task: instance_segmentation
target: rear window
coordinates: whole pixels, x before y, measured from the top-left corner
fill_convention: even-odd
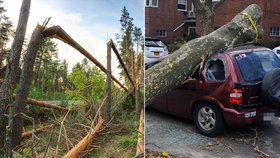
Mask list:
[[[145,46],[154,47],[164,47],[164,44],[160,41],[145,41]]]
[[[280,60],[273,52],[269,51],[258,51],[256,52],[251,52],[235,55],[235,58],[239,66],[239,68],[243,77],[244,81],[247,82],[261,81],[266,73],[267,72],[275,68],[280,68]]]

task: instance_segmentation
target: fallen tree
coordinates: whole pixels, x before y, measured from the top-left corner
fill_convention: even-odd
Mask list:
[[[102,126],[104,122],[104,120],[100,117],[96,126],[90,130],[88,134],[77,144],[67,153],[62,157],[65,158],[75,158],[81,156],[82,152],[89,146],[93,139],[99,131]]]
[[[33,132],[34,134],[42,132],[49,128],[53,126],[51,123],[51,125],[47,125],[42,127],[40,127],[34,130],[25,132],[21,134],[21,138],[26,138],[32,135]]]
[[[27,98],[26,101],[27,104],[30,104],[36,106],[49,108],[53,109],[67,112],[69,109],[66,108],[58,105],[46,103],[47,102],[40,101],[33,99]],[[14,93],[12,96],[13,101],[14,100],[16,100],[16,96]]]
[[[158,64],[147,70],[145,76],[145,106],[149,105],[153,100],[155,98],[163,94],[172,89],[179,87],[186,78],[191,75],[191,74],[199,63],[208,55],[218,52],[227,47],[231,45],[243,43],[254,40],[257,37],[261,37],[263,32],[262,28],[260,24],[260,19],[262,14],[261,9],[258,5],[252,4],[245,9],[242,13],[236,16],[228,23],[217,30],[207,35],[193,40],[189,42],[184,45],[179,49]],[[253,23],[249,22],[251,17]],[[257,30],[255,29],[253,25],[256,25]]]

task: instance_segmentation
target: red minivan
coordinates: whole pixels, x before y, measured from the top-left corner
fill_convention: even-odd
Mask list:
[[[196,68],[191,77],[186,77],[186,79],[181,86],[156,98],[150,106],[161,111],[166,112],[181,117],[192,119],[199,132],[207,136],[213,137],[221,133],[226,125],[233,126],[243,126],[249,124],[256,123],[273,118],[273,116],[278,111],[269,105],[264,105],[262,102],[262,80],[267,72],[276,68],[280,68],[280,60],[270,49],[253,45],[245,45],[232,48],[222,52],[223,53],[216,53],[208,57]]]

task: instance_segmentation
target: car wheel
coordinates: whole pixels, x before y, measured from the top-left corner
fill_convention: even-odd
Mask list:
[[[218,107],[210,103],[200,103],[195,106],[195,107],[193,115],[194,122],[197,129],[200,133],[209,137],[213,137],[219,135],[224,129],[224,121],[221,112]]]

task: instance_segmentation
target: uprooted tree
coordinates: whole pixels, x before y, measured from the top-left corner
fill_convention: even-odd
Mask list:
[[[217,30],[207,35],[193,40],[187,43],[168,57],[158,64],[147,70],[145,74],[145,106],[149,105],[153,100],[155,98],[163,94],[172,89],[179,87],[186,78],[191,75],[191,74],[199,63],[208,55],[215,53],[228,46],[240,43],[244,43],[248,41],[252,41],[257,35],[258,32],[258,38],[262,36],[262,28],[260,24],[260,19],[262,14],[261,9],[258,5],[252,4],[245,9],[242,13],[236,16],[228,23]],[[254,29],[253,25],[248,18],[244,13],[248,15],[256,25],[258,31]]]

